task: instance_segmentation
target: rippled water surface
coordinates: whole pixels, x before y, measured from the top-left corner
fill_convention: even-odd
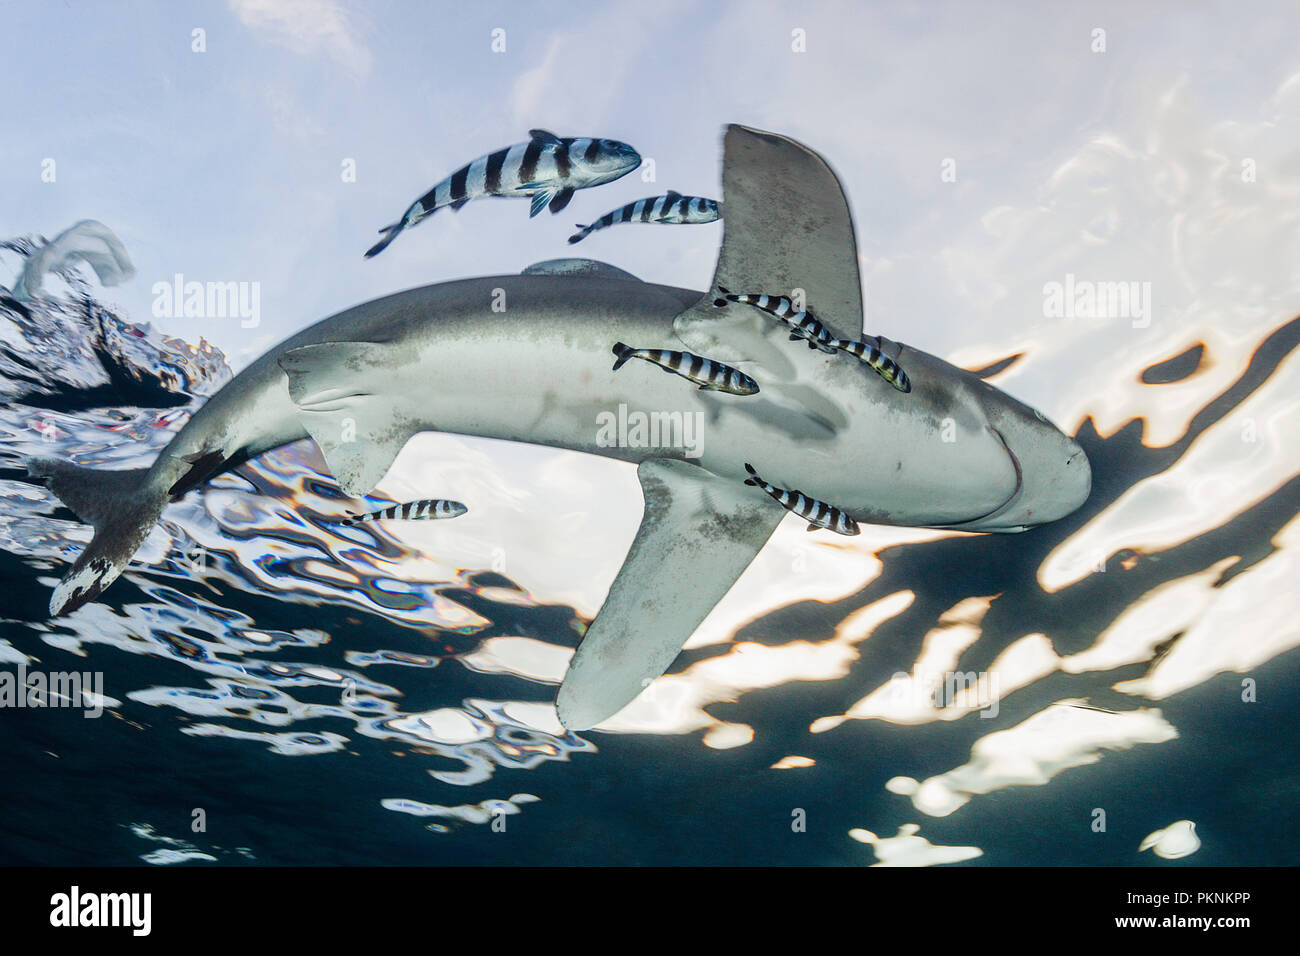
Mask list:
[[[170,339],[115,314],[74,283],[70,296],[1,309],[0,512],[0,667],[103,672],[103,717],[68,709],[6,709],[0,744],[0,861],[71,864],[498,863],[1137,864],[1162,861],[1138,845],[1175,821],[1192,820],[1199,843],[1190,863],[1296,863],[1296,722],[1299,465],[1294,441],[1300,421],[1300,320],[1271,323],[1229,345],[1175,340],[1099,395],[1053,411],[1087,449],[1095,476],[1092,500],[1071,518],[1018,536],[868,528],[852,542],[784,526],[665,677],[600,731],[565,733],[552,708],[557,685],[631,538],[640,508],[631,467],[571,454],[429,435],[409,445],[384,491],[394,500],[435,494],[467,501],[471,514],[455,521],[342,527],[327,519],[356,506],[335,487],[313,445],[304,442],[257,459],[170,507],[130,569],[101,599],[64,619],[46,619],[48,592],[90,533],[21,469],[29,453],[124,469],[148,463],[201,399],[230,376],[221,353]],[[969,362],[1009,389],[1046,348],[1032,341]],[[980,675],[970,688],[950,684],[953,672]]]

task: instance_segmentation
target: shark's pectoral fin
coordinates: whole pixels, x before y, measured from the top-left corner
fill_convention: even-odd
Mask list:
[[[660,459],[641,463],[638,472],[645,501],[643,519],[635,539],[603,605],[577,649],[556,701],[560,720],[568,729],[588,729],[618,712],[667,669],[694,631],[747,567],[781,521],[785,512],[738,481],[726,480],[687,462]]]
[[[290,350],[280,357],[279,364],[287,375],[289,395],[297,407],[302,424],[320,448],[341,489],[356,498],[369,494],[383,477],[409,438],[419,429],[394,406],[390,390],[383,387],[395,364],[387,346],[379,343],[340,342],[304,346]]]
[[[807,307],[834,337],[857,340],[862,335],[862,304],[855,236],[849,207],[837,177],[819,154],[784,136],[730,124],[724,138],[723,187],[726,210],[723,240],[711,290],[673,322],[676,334],[693,351],[723,362],[734,361],[752,337],[754,309],[736,305],[716,307],[721,286],[738,293],[793,294],[795,289],[803,290]]]

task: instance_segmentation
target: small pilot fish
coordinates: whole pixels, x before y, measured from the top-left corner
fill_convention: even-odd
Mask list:
[[[847,536],[859,535],[860,530],[856,521],[838,509],[796,490],[785,490],[772,485],[759,477],[751,464],[745,462],[745,468],[751,477],[745,480],[745,484],[758,487],[775,500],[784,508],[809,521],[807,530],[811,532],[820,527]]]
[[[343,525],[355,525],[365,522],[390,519],[413,520],[455,518],[468,512],[467,507],[461,502],[443,499],[424,499],[398,504],[379,511],[358,515],[352,515],[338,522]]]
[[[634,349],[618,341],[612,349],[617,358],[612,370],[617,371],[631,358],[638,358],[660,367],[667,372],[677,374],[698,385],[701,390],[718,391],[739,395],[750,395],[759,392],[759,386],[750,376],[730,366],[687,352],[648,348]]]
[[[546,130],[530,129],[530,140],[482,156],[448,176],[410,206],[399,221],[378,230],[385,236],[365,253],[366,259],[378,255],[404,229],[415,225],[437,210],[447,206],[457,211],[472,199],[488,196],[532,198],[530,217],[535,217],[548,205],[552,213],[558,213],[568,205],[576,189],[595,186],[614,181],[638,167],[642,158],[631,145],[609,139],[561,138]]]
[[[877,348],[865,342],[840,339],[834,339],[831,343],[835,348],[855,356],[878,373],[884,380],[897,389],[905,393],[911,390],[910,380],[901,367]]]
[[[790,341],[806,340],[810,349],[815,348],[827,353],[833,353],[837,349],[832,345],[833,337],[817,318],[809,312],[797,309],[788,297],[762,294],[733,294],[722,287],[726,300],[751,305],[774,316],[791,330]]]
[[[579,242],[594,231],[620,223],[633,222],[648,222],[672,224],[696,224],[716,221],[719,217],[718,201],[699,197],[686,196],[671,190],[664,195],[638,200],[606,214],[588,225],[578,223],[579,232],[569,237],[568,242],[572,244]]]

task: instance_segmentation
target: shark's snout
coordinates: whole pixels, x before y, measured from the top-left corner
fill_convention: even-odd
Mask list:
[[[997,510],[973,521],[951,526],[971,531],[996,532],[1017,532],[1058,520],[1074,512],[1085,503],[1091,493],[1091,468],[1086,454],[1077,441],[1065,434],[1040,413],[1012,400],[988,405],[990,428],[1001,440],[1017,474],[1016,492]]]
[[[1063,514],[1072,513],[1084,504],[1090,496],[1091,490],[1091,469],[1090,462],[1081,446],[1072,439],[1068,439],[1075,450],[1066,461],[1066,470],[1072,472],[1071,479],[1074,490],[1074,497],[1066,501],[1067,508]]]
[[[1074,512],[1085,503],[1091,493],[1091,470],[1089,461],[1082,447],[1073,439],[1047,423],[1046,428],[1034,430],[1021,438],[1021,460],[1025,472],[1022,492],[1015,504],[1013,516],[1009,513],[1002,517],[1012,519],[1009,523],[1027,528],[1058,520]]]

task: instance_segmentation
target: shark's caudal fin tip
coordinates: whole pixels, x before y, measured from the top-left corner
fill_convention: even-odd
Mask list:
[[[49,612],[51,617],[67,615],[96,599],[121,573],[129,562],[135,547],[129,550],[119,547],[111,534],[106,539],[97,531],[95,537],[72,568],[54,588],[49,603]],[[135,544],[129,541],[128,546]]]
[[[109,561],[98,558],[90,561],[83,567],[76,567],[56,585],[50,599],[49,611],[51,618],[69,614],[95,599],[112,580],[105,581],[105,575],[115,570]]]

